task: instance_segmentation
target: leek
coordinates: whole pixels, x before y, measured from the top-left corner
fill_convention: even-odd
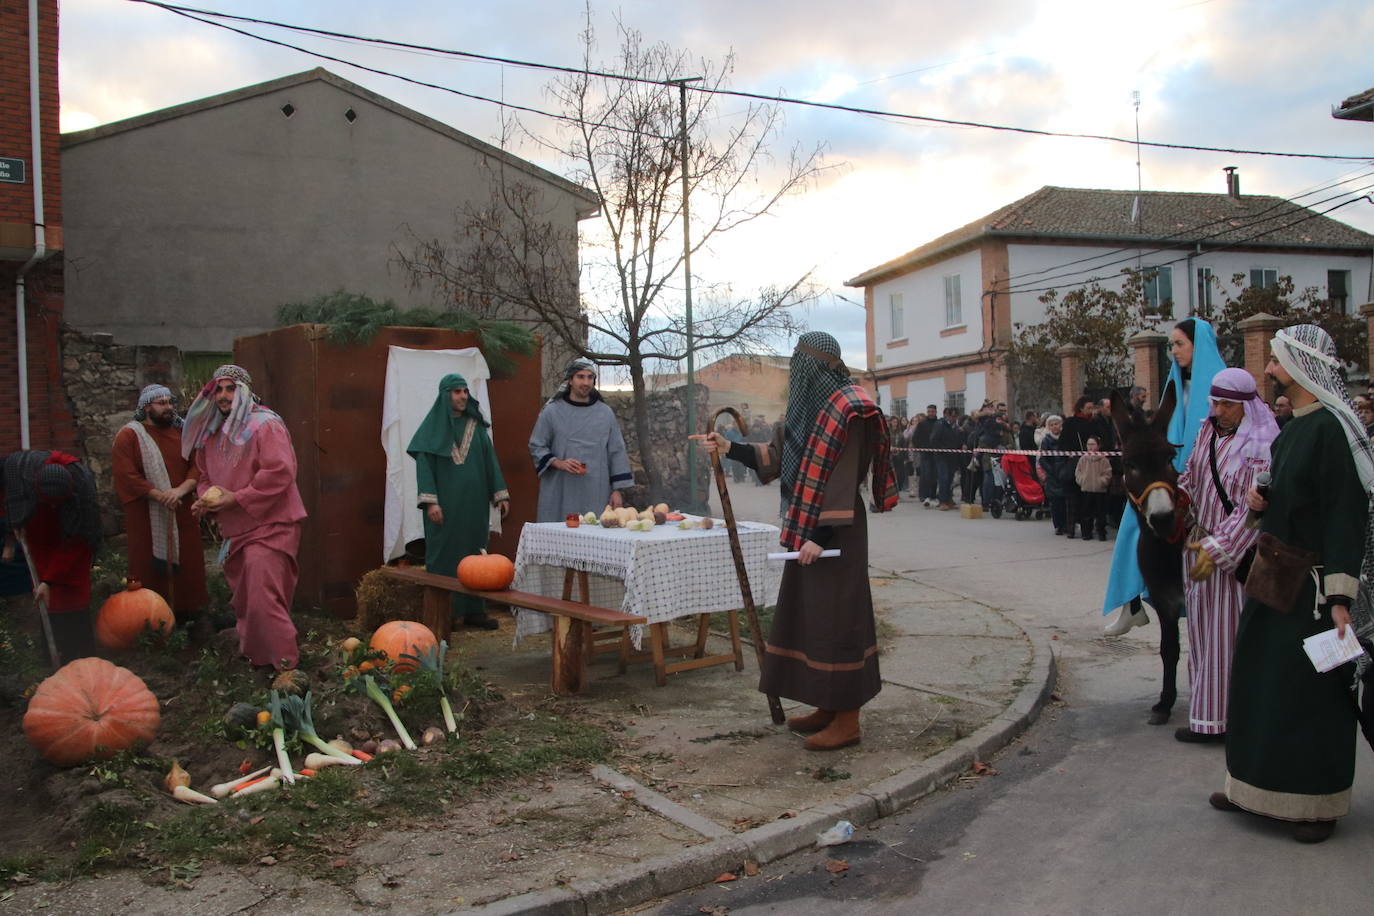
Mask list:
[[[424,678],[433,682],[438,690],[441,710],[447,732],[455,735],[458,730],[455,717],[446,691],[445,660],[448,647],[446,640],[440,640],[436,646],[425,648],[418,656],[410,653],[402,653],[401,658],[413,661]]]
[[[357,765],[361,763],[350,755],[324,741],[318,734],[313,724],[312,695],[308,691],[304,697],[288,696],[284,698],[282,709],[286,724],[290,728],[305,742],[313,746],[323,754],[335,758],[342,763]]]
[[[294,784],[295,778],[285,746],[285,717],[283,713],[282,702],[278,691],[272,690],[269,706],[272,741],[281,772],[281,778],[289,784]]]
[[[365,674],[352,679],[353,683],[362,682],[364,691],[383,711],[387,715],[403,744],[409,750],[416,750],[417,746],[396,713],[390,701],[371,674]]]

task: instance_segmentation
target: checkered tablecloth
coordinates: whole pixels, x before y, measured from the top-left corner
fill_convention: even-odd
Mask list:
[[[566,568],[589,572],[590,604],[642,616],[655,623],[695,614],[742,608],[743,602],[729,544],[728,533],[722,523],[709,530],[679,530],[674,523],[656,526],[647,532],[584,525],[572,529],[561,523],[527,523],[523,528],[517,554],[514,589],[555,597],[561,596]],[[739,522],[738,531],[753,598],[757,608],[775,603],[784,563],[766,560],[766,553],[778,550],[779,528],[758,522]],[[517,638],[550,629],[548,615],[517,608]],[[573,599],[580,597],[574,586]],[[640,633],[633,633],[637,645]]]

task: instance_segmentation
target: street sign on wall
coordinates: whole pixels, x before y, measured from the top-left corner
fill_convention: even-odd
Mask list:
[[[25,183],[26,179],[25,159],[0,157],[0,182],[17,183]]]

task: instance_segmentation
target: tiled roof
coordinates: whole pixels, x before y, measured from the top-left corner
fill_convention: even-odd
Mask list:
[[[1374,121],[1374,87],[1348,98],[1333,110],[1333,117],[1340,119]]]
[[[866,271],[847,282],[849,286],[867,286],[895,272],[903,272],[942,257],[983,237],[1055,239],[1089,242],[1166,244],[1187,249],[1200,242],[1204,248],[1275,247],[1368,250],[1374,247],[1374,236],[1275,196],[1207,193],[1078,189],[1048,186],[890,261]],[[1132,218],[1139,198],[1138,220]]]

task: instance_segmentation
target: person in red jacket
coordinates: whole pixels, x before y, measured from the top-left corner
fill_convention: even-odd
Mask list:
[[[92,562],[103,534],[94,476],[78,458],[65,452],[22,450],[9,455],[4,464],[5,513],[11,533],[5,540],[4,558],[13,557],[16,537],[23,537],[37,577],[33,591],[35,599],[47,606],[58,654],[63,662],[95,653],[90,611]]]

